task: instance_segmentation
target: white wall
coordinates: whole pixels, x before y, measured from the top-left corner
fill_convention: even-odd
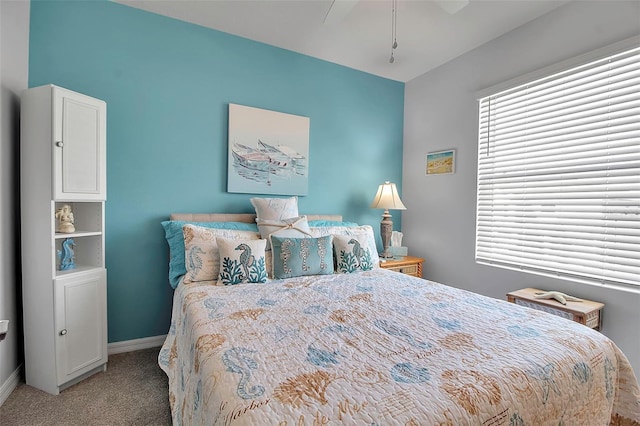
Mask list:
[[[17,382],[19,367],[22,361],[21,314],[18,308],[19,286],[19,229],[19,171],[18,167],[19,143],[19,93],[27,87],[28,69],[28,61],[29,1],[11,1],[1,0],[0,5],[0,167],[0,319],[7,319],[11,321],[6,339],[0,343],[0,405],[4,401]]]
[[[637,376],[640,372],[640,295],[475,264],[474,260],[477,156],[477,112],[476,91],[640,33],[640,2],[596,1],[574,1],[407,83],[405,89],[405,113],[403,175],[403,200],[407,207],[402,216],[402,230],[411,254],[425,258],[425,278],[501,299],[510,291],[525,287],[556,290],[605,303],[603,333],[611,338],[628,355]],[[457,149],[456,173],[452,175],[425,176],[425,153],[449,148]]]

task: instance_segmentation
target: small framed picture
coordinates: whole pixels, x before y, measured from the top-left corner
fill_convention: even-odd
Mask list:
[[[447,150],[427,153],[426,160],[426,175],[443,174],[451,174],[455,173],[455,148]]]

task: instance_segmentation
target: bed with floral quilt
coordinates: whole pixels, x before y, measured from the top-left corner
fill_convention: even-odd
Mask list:
[[[311,264],[316,273],[285,275],[298,266],[286,263],[279,275],[262,282],[221,283],[222,269],[229,258],[219,253],[217,276],[209,280],[180,278],[175,289],[171,327],[159,355],[159,364],[169,377],[169,395],[174,425],[441,425],[640,425],[640,391],[634,373],[623,353],[605,335],[577,323],[536,310],[376,267],[366,267],[346,273],[332,268],[331,273]],[[292,244],[271,239],[271,268]],[[186,254],[182,252],[189,270],[189,242],[199,239],[194,230],[182,224]],[[303,251],[323,253],[328,248],[317,234]],[[360,239],[359,255],[369,247]],[[246,255],[246,249],[236,244],[235,252]],[[345,251],[332,246],[332,257]],[[248,235],[255,230],[233,229]],[[241,276],[248,277],[252,272],[247,268]],[[227,237],[212,237],[219,243]],[[242,242],[261,239],[258,235]],[[253,254],[262,248],[254,244]],[[261,264],[255,258],[250,265]]]

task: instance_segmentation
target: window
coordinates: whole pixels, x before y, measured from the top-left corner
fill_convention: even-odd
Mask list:
[[[607,55],[550,75],[480,98],[476,239],[476,262],[574,280],[640,290],[640,48],[635,40],[613,54],[609,48]]]

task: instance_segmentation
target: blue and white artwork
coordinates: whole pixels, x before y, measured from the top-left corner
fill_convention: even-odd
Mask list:
[[[235,104],[229,104],[228,155],[228,192],[259,194],[290,195],[307,195],[308,187],[308,159],[310,118]]]

